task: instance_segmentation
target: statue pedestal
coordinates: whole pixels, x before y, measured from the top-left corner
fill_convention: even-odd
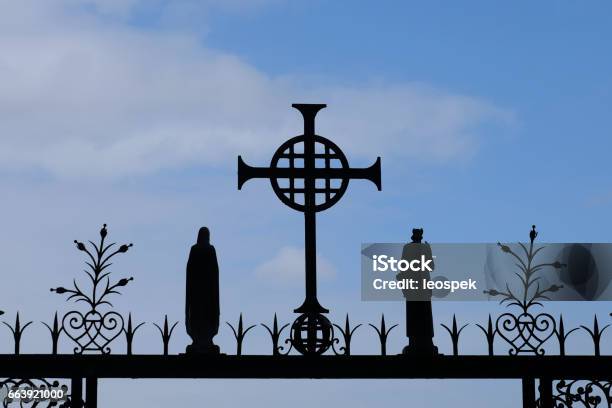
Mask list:
[[[213,344],[205,345],[198,345],[192,344],[187,346],[185,355],[186,354],[220,354],[220,350],[219,346]]]
[[[408,345],[403,348],[402,354],[406,355],[419,356],[427,357],[428,356],[436,356],[441,355],[438,353],[438,349],[435,345],[425,347],[421,346],[420,347],[416,346],[410,347],[412,346]]]

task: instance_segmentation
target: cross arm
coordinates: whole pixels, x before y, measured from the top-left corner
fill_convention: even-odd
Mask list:
[[[238,189],[240,190],[246,181],[255,178],[276,179],[291,178],[304,178],[306,174],[304,168],[276,168],[254,167],[246,164],[240,156],[238,156]]]
[[[238,189],[240,190],[245,182],[253,178],[281,179],[286,178],[302,178],[313,177],[317,179],[341,179],[345,180],[356,179],[364,179],[369,180],[374,183],[379,191],[382,189],[381,182],[381,161],[379,156],[376,161],[372,166],[365,168],[314,168],[309,175],[305,168],[286,168],[282,167],[274,168],[254,167],[246,164],[240,156],[238,156]]]
[[[318,168],[314,170],[316,178],[345,179],[349,180],[354,179],[365,179],[374,183],[377,187],[378,191],[381,191],[382,187],[381,182],[381,162],[380,157],[378,157],[374,164],[369,167],[365,168]]]

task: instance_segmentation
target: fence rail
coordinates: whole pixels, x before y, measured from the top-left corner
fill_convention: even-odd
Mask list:
[[[309,378],[332,379],[348,378],[425,379],[433,378],[474,379],[517,379],[529,377],[546,377],[554,373],[554,378],[572,379],[591,378],[612,380],[612,356],[440,356],[429,358],[418,358],[401,355],[385,356],[354,355],[350,356],[326,356],[308,357],[304,356],[222,355],[215,356],[199,355],[36,355],[0,355],[0,377],[47,378],[95,377],[100,378],[242,378],[253,379],[276,378]]]

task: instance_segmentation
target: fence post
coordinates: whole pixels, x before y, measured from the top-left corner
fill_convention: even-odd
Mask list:
[[[535,382],[534,378],[526,378],[528,377],[522,379],[522,395],[523,405],[522,403],[523,408],[535,408]]]
[[[86,408],[97,408],[97,387],[98,379],[95,377],[86,377]]]
[[[77,378],[71,378],[71,407],[76,408],[83,408],[83,395],[82,378],[75,377]]]

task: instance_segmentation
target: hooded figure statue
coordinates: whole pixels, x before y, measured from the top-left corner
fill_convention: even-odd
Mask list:
[[[194,343],[186,347],[188,353],[219,353],[219,347],[213,343],[213,337],[218,333],[220,312],[219,299],[219,272],[215,248],[210,243],[210,233],[208,228],[202,227],[199,231],[196,244],[191,247],[186,270],[186,304],[185,315],[186,331]]]

